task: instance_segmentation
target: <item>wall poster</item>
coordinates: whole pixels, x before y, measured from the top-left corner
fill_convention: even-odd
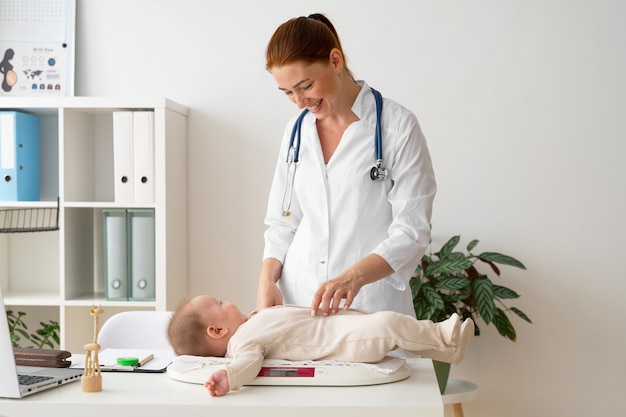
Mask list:
[[[75,14],[76,0],[0,0],[0,96],[74,96]]]

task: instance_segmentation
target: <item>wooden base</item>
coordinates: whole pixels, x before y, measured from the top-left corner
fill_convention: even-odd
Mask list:
[[[102,375],[89,376],[83,375],[81,379],[82,389],[83,392],[102,392]]]

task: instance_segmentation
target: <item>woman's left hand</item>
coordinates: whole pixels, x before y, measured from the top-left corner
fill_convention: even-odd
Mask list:
[[[313,298],[311,306],[311,315],[316,316],[319,309],[323,315],[334,314],[339,310],[341,301],[344,300],[343,307],[345,309],[349,308],[361,287],[357,282],[356,276],[350,277],[350,273],[344,273],[339,276],[322,284],[318,289]]]
[[[319,309],[324,316],[335,313],[339,310],[341,301],[345,300],[342,308],[346,309],[350,308],[357,294],[364,285],[374,282],[387,276],[394,272],[393,268],[381,257],[376,254],[370,254],[350,267],[338,276],[320,285],[313,298],[311,305],[311,315],[316,316]]]

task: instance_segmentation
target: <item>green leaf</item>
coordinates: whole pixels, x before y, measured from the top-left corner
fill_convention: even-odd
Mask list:
[[[440,258],[444,258],[450,254],[460,241],[460,236],[453,236],[453,237],[449,239],[447,243],[443,245],[439,252],[437,254]]]
[[[520,310],[514,307],[511,307],[510,310],[518,316],[527,322],[532,324],[532,322],[527,315]]]
[[[23,329],[17,328],[16,327],[15,332],[16,332],[20,333],[24,338],[29,339],[29,334],[25,331]]]
[[[444,258],[445,260],[458,261],[463,260],[469,258],[462,252],[455,251],[450,253]]]
[[[438,288],[442,289],[453,290],[458,290],[467,287],[471,282],[468,278],[462,277],[447,276],[437,280],[437,284]]]
[[[516,341],[516,332],[512,324],[509,319],[506,315],[501,309],[497,308],[495,311],[494,319],[493,322],[500,335],[513,341]]]
[[[422,298],[415,302],[414,303],[414,309],[418,320],[430,320],[433,316],[435,311],[435,307],[426,300]]]
[[[479,242],[479,240],[474,239],[468,244],[466,248],[468,252],[471,252],[474,248]]]
[[[470,260],[464,258],[462,259],[448,259],[437,261],[430,265],[425,272],[428,276],[440,273],[449,273],[464,270],[468,268],[473,264]]]
[[[473,285],[475,293],[477,310],[480,315],[488,325],[493,320],[495,307],[494,300],[493,283],[487,278],[482,277],[473,281]]]
[[[514,291],[506,287],[501,286],[497,285],[493,285],[494,295],[496,297],[502,299],[514,299],[519,298],[519,294],[518,294]]]
[[[444,302],[440,294],[436,292],[433,288],[426,286],[422,286],[422,292],[426,300],[437,309],[444,309]]]
[[[460,301],[464,302],[465,303],[469,297],[470,293],[470,291],[466,289],[462,289],[457,292],[458,293],[450,294],[446,295],[444,299],[445,302],[450,304],[454,304]]]
[[[413,299],[417,295],[422,285],[422,283],[420,279],[416,277],[415,277],[410,280],[410,285]]]
[[[514,258],[510,256],[494,252],[484,252],[477,257],[483,261],[487,261],[494,262],[499,264],[512,266],[517,267],[523,269],[527,269],[521,262]]]

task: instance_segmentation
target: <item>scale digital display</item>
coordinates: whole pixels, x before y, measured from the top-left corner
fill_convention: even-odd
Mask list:
[[[311,378],[315,376],[315,367],[262,367],[257,377],[290,377],[307,378]]]

